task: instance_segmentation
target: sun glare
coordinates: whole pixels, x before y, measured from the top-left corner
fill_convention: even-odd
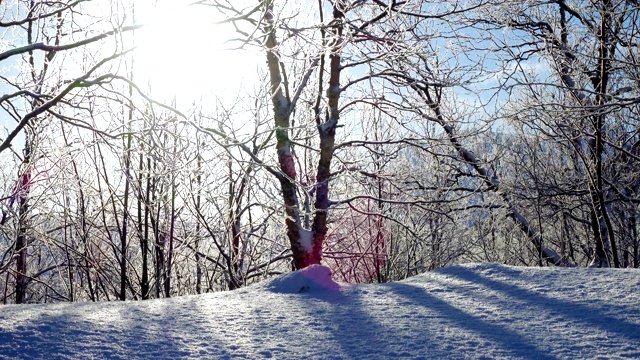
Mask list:
[[[137,82],[145,87],[155,97],[163,101],[172,101],[175,96],[176,101],[182,104],[196,102],[207,96],[227,97],[241,90],[241,83],[251,77],[255,77],[256,61],[255,53],[249,51],[231,50],[228,40],[235,36],[232,26],[216,24],[221,17],[205,6],[190,5],[183,1],[158,1],[155,6],[141,6],[135,10],[138,22],[146,25],[136,33],[135,41],[137,46],[134,67],[134,74]]]

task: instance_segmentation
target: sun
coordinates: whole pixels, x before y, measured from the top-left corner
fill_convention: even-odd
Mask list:
[[[239,90],[238,81],[254,73],[256,68],[255,54],[250,54],[245,50],[233,50],[229,40],[237,37],[232,26],[218,23],[221,19],[219,14],[209,7],[198,5],[191,5],[192,1],[173,0],[157,1],[152,5],[136,4],[136,16],[144,27],[135,34],[134,78],[153,96],[160,101],[176,101],[182,103],[194,102],[205,96],[229,96],[231,89]]]

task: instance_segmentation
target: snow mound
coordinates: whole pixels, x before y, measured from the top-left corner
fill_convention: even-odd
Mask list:
[[[301,270],[279,276],[265,282],[262,286],[265,290],[275,293],[288,293],[286,294],[323,291],[340,291],[341,285],[336,282],[331,278],[332,272],[327,266],[321,265],[312,265]]]
[[[338,284],[332,281],[328,267],[315,266],[233,291],[134,302],[70,303],[0,306],[0,359],[47,359],[64,360],[87,359],[141,360],[150,359],[447,359],[640,359],[640,269],[531,268],[489,264],[462,264],[426,273],[401,281],[385,284]]]

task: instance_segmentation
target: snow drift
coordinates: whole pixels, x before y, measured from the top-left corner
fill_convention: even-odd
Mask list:
[[[290,273],[278,276],[254,286],[276,293],[296,293],[326,291],[340,291],[341,285],[336,282],[331,278],[332,272],[327,266],[321,265],[312,265],[307,268]]]
[[[320,267],[278,277],[263,283],[236,291],[140,302],[118,302],[90,304],[9,305],[0,308],[0,359],[255,359],[266,358],[289,359],[545,359],[640,358],[640,271],[627,269],[525,268],[486,264],[470,264],[441,269],[392,284],[340,286],[331,281],[326,268]]]

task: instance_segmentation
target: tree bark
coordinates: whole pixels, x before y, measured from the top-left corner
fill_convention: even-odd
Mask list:
[[[322,257],[322,247],[326,236],[329,202],[329,180],[335,142],[335,134],[339,117],[339,109],[338,104],[341,92],[340,83],[342,38],[344,14],[339,0],[333,3],[333,41],[330,48],[329,86],[327,90],[327,113],[325,121],[321,123],[320,117],[316,116],[317,126],[320,142],[320,157],[317,167],[315,192],[315,211],[311,230],[304,229],[300,212],[300,204],[297,193],[295,161],[289,136],[290,119],[292,103],[283,74],[277,51],[278,46],[273,21],[272,4],[268,5],[265,11],[265,24],[267,60],[270,78],[271,93],[276,129],[276,146],[279,165],[282,175],[278,176],[285,207],[286,217],[285,222],[293,256],[293,265],[296,270],[315,264],[320,264]]]
[[[279,166],[282,174],[278,177],[285,207],[286,217],[285,221],[288,237],[293,255],[293,265],[295,269],[301,269],[314,263],[319,263],[319,259],[315,262],[307,257],[309,250],[307,244],[303,244],[303,229],[300,222],[299,201],[295,184],[296,176],[295,165],[289,136],[290,116],[290,101],[283,90],[287,85],[283,81],[280,66],[280,61],[277,54],[277,43],[273,22],[272,5],[268,5],[265,15],[267,40],[266,39],[267,61],[270,76],[271,98],[273,106],[276,138],[276,148]]]
[[[17,188],[17,194],[19,207],[18,216],[18,223],[17,236],[15,244],[15,251],[17,255],[16,260],[16,272],[15,299],[16,305],[25,302],[27,281],[27,250],[28,240],[27,236],[28,226],[27,222],[28,220],[29,207],[28,200],[30,191],[31,179],[31,146],[28,134],[27,136],[23,164],[25,167],[24,172],[20,177]]]

